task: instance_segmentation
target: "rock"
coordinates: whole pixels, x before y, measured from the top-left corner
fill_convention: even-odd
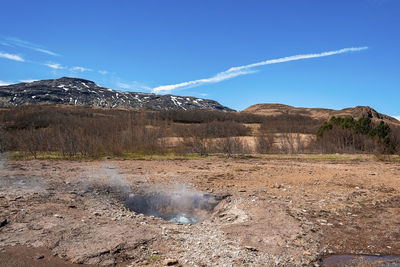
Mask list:
[[[250,246],[245,246],[246,249],[252,251],[258,251],[258,249],[254,247]]]
[[[12,201],[16,201],[23,198],[21,197],[23,196],[17,196],[9,200]]]
[[[44,255],[38,255],[37,254],[36,259],[43,259],[44,257]]]
[[[53,216],[57,218],[61,218],[60,219],[64,217],[58,214],[54,214]]]
[[[171,258],[164,260],[163,263],[164,266],[170,266],[178,264],[178,260],[174,259],[169,259]]]
[[[7,219],[0,219],[0,228],[3,227],[8,224],[8,223]]]
[[[303,255],[310,256],[313,254],[309,251],[305,251],[304,250]]]

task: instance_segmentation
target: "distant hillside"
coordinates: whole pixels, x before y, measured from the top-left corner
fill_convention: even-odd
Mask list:
[[[233,111],[233,110],[220,104],[215,101],[206,99],[187,96],[159,95],[149,93],[127,92],[123,92],[99,86],[92,81],[76,78],[63,77],[58,79],[36,81],[29,83],[22,83],[5,86],[0,86],[0,107],[7,107],[34,104],[64,104],[94,107],[115,108],[121,108],[141,110],[208,110]]]
[[[368,106],[359,106],[352,108],[346,108],[341,110],[337,110],[320,108],[307,108],[295,107],[287,105],[279,104],[256,104],[242,111],[244,113],[250,113],[259,115],[270,116],[294,115],[298,115],[310,118],[316,120],[329,120],[332,116],[339,117],[352,116],[353,118],[368,117],[374,121],[379,120],[383,120],[387,122],[392,124],[396,124],[400,127],[400,122],[396,119],[387,115],[378,112],[372,108]]]

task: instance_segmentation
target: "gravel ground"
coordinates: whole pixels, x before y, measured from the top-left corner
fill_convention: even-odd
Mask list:
[[[343,254],[400,255],[400,164],[395,162],[377,162],[366,157],[342,160],[320,160],[303,157],[297,159],[262,158],[236,159],[210,158],[185,160],[120,160],[86,161],[23,161],[3,160],[0,165],[0,266],[39,266],[80,264],[130,266],[146,265],[155,266],[166,265],[199,266],[281,266],[322,265],[320,260],[326,256]],[[124,198],[141,192],[162,192],[173,196],[183,192],[187,194],[213,194],[221,201],[202,221],[193,225],[165,221],[161,218],[145,216],[129,210],[124,206]]]

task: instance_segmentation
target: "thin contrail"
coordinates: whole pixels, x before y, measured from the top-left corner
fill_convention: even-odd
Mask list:
[[[365,46],[366,47],[361,47],[345,48],[338,50],[319,53],[305,54],[297,55],[275,59],[268,60],[246,65],[235,67],[230,68],[211,77],[207,78],[189,81],[176,84],[159,86],[152,89],[153,93],[170,92],[176,89],[181,88],[196,87],[204,84],[221,82],[221,81],[233,78],[234,77],[251,73],[255,72],[253,68],[265,65],[281,63],[292,61],[314,58],[324,57],[329,56],[350,52],[354,52],[364,50],[369,48]]]

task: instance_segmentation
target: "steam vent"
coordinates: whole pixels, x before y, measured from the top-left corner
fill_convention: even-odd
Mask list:
[[[195,224],[202,221],[208,217],[219,201],[216,197],[209,194],[205,194],[195,191],[183,191],[179,192],[154,192],[139,194],[131,194],[127,199],[125,203],[126,207],[135,212],[144,214],[146,216],[152,216],[159,217],[165,220],[185,224]]]

